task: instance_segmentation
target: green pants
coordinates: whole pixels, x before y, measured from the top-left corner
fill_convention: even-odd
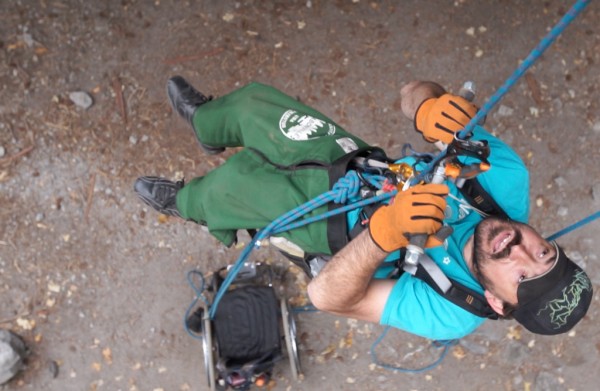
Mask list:
[[[369,147],[366,143],[346,131],[322,114],[273,88],[262,84],[252,83],[225,96],[203,104],[194,114],[193,123],[197,137],[203,143],[212,147],[245,147],[207,175],[193,179],[177,193],[177,206],[183,217],[206,225],[215,237],[228,246],[234,242],[237,229],[260,229],[287,212],[327,191],[346,171],[346,163],[353,156]],[[345,216],[337,216],[328,220],[310,224],[279,235],[285,237],[301,247],[307,253],[333,254],[346,243]],[[331,205],[319,208],[309,216],[322,213],[337,206]]]

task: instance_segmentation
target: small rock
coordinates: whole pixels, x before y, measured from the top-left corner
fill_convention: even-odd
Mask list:
[[[556,391],[566,389],[560,383],[559,379],[558,379],[552,374],[548,372],[540,372],[535,379],[535,383],[532,389],[533,391],[537,391],[556,390]]]
[[[593,185],[592,190],[592,197],[595,202],[600,202],[600,183],[597,183]]]
[[[27,46],[31,48],[32,47],[34,46],[35,42],[31,34],[30,34],[26,32],[22,35],[23,40]]]
[[[2,146],[0,146],[0,158],[4,157],[6,152],[5,148]]]
[[[585,260],[581,253],[578,251],[567,251],[567,256],[573,261],[578,264],[582,267],[585,268],[586,264]]]
[[[564,217],[568,215],[568,208],[562,206],[558,208],[557,213],[558,216]]]
[[[557,98],[552,101],[552,105],[555,110],[558,111],[562,110],[563,106],[562,100],[559,98]]]
[[[459,344],[469,351],[475,354],[482,355],[487,354],[489,350],[486,346],[482,345],[479,343],[472,341],[467,340],[469,339],[460,339]]]
[[[504,105],[500,105],[498,109],[497,114],[498,116],[505,117],[512,116],[514,112],[514,109]]]
[[[36,222],[40,222],[44,219],[45,215],[41,212],[36,214],[35,219]]]
[[[24,360],[29,352],[22,339],[16,334],[8,330],[0,329],[0,385],[6,383],[18,373],[24,366]]]
[[[57,362],[53,360],[50,360],[47,366],[52,378],[56,378],[58,376],[59,372],[59,366]]]
[[[135,145],[137,144],[138,140],[138,139],[135,135],[131,135],[129,138],[129,140],[130,144]]]
[[[600,133],[600,121],[596,121],[598,122],[594,123],[593,127],[593,131],[596,133]]]
[[[559,187],[565,187],[567,184],[567,182],[563,177],[559,176],[555,178],[554,179],[555,184]]]
[[[517,342],[512,341],[507,344],[504,348],[503,356],[506,361],[511,363],[516,366],[520,365],[529,357],[530,353],[527,347],[522,344]]]
[[[530,114],[535,118],[538,118],[539,116],[539,109],[536,107],[530,107],[529,110]]]
[[[83,91],[75,91],[68,94],[70,99],[75,105],[84,109],[87,109],[92,106],[93,102],[92,97],[87,93]]]

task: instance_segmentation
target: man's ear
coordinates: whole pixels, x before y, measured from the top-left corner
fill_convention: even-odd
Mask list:
[[[484,293],[486,299],[488,303],[494,311],[503,316],[504,314],[504,302],[488,290],[485,290]]]

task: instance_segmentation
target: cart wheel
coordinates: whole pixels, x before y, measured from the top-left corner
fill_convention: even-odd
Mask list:
[[[215,359],[215,349],[213,345],[212,327],[211,320],[208,318],[209,310],[207,305],[203,303],[203,309],[205,317],[203,320],[203,324],[202,343],[204,359],[205,370],[210,391],[216,391]]]
[[[292,375],[293,379],[297,381],[301,372],[300,362],[299,357],[296,338],[296,328],[295,321],[285,298],[281,298],[280,303],[283,327],[285,338],[286,349],[287,351]]]

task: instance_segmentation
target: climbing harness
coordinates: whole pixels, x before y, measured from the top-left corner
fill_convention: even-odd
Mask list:
[[[469,139],[475,126],[483,120],[492,109],[564,30],[585,8],[591,0],[578,0],[531,52],[515,71],[478,111],[465,128],[456,134],[454,141],[436,156],[424,154],[414,156],[428,165],[418,173],[405,166],[385,164],[381,165],[366,158],[355,158],[355,164],[372,170],[351,170],[334,185],[333,189],[279,217],[266,227],[257,232],[232,266],[218,291],[208,312],[209,319],[213,319],[220,301],[242,267],[252,250],[261,246],[261,241],[271,235],[287,231],[339,214],[388,200],[397,194],[398,188],[407,187],[423,182],[438,182],[450,177],[457,181],[458,187],[462,187],[463,194],[470,203],[488,214],[492,211],[498,212],[499,206],[488,196],[481,196],[483,189],[478,183],[475,177],[489,168],[487,160],[489,149],[486,143]],[[425,268],[430,268],[429,275],[437,276],[441,273],[442,277],[434,277],[434,283],[440,291],[446,293],[457,285],[453,282],[448,280],[434,262],[423,261],[422,251],[411,261],[414,268],[408,267],[416,274],[418,265],[426,264]],[[362,185],[366,183],[379,189],[375,194],[318,216],[303,218],[306,214],[330,202],[342,204],[358,197]],[[548,240],[552,240],[600,217],[600,211],[587,218],[549,237]],[[375,363],[388,369],[401,370],[405,369],[385,365],[378,362],[374,350],[376,346],[387,332],[387,328],[372,347],[371,352]],[[444,349],[438,361],[420,370],[430,370],[443,359],[452,341],[440,343]],[[467,165],[459,164],[457,160],[459,156],[475,157],[478,163]],[[389,170],[395,172],[397,181],[390,188]],[[423,247],[423,242],[413,248]],[[410,145],[403,150],[411,150]],[[475,198],[480,198],[483,202],[478,202]]]

